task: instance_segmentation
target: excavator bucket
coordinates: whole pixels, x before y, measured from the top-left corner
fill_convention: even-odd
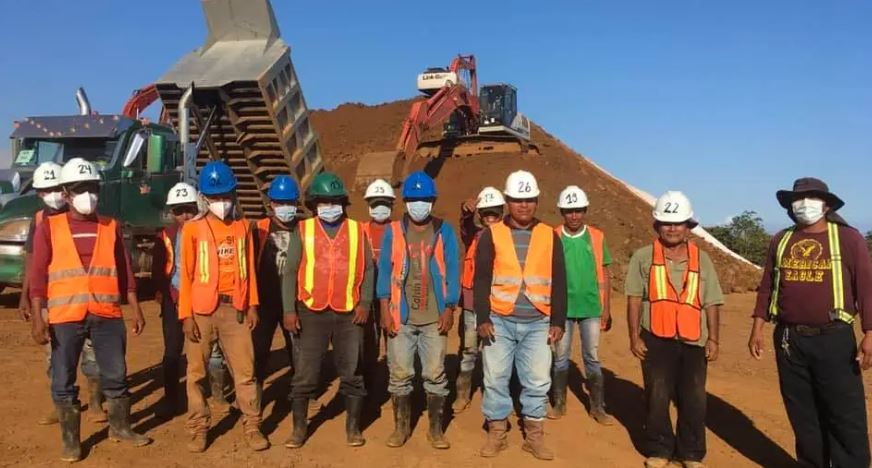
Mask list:
[[[193,87],[188,113],[189,137],[182,145],[197,144],[196,164],[197,170],[210,160],[223,160],[233,168],[238,180],[238,197],[245,216],[262,217],[268,205],[266,193],[273,178],[280,174],[291,174],[304,188],[323,167],[317,136],[311,126],[308,109],[290,57],[290,48],[281,38],[272,8],[268,0],[201,0],[208,27],[208,35],[203,46],[180,59],[155,85],[174,125],[180,128],[178,103],[186,89]]]

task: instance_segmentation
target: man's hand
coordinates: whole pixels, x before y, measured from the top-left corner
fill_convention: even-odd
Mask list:
[[[764,348],[764,338],[762,334],[756,330],[752,330],[748,345],[750,354],[755,360],[761,360]]]
[[[859,346],[857,358],[862,370],[867,370],[872,368],[872,331],[867,331]]]
[[[295,334],[299,334],[301,327],[300,319],[298,314],[294,313],[285,313],[283,316],[283,325],[285,329],[291,333]]]
[[[644,342],[640,336],[636,335],[637,336],[631,337],[630,349],[633,355],[635,355],[638,359],[643,360],[645,359],[647,352],[647,347]]]
[[[463,217],[468,217],[473,215],[476,211],[476,206],[479,200],[470,198],[465,200],[462,204],[461,208]]]
[[[707,339],[705,346],[705,353],[707,361],[712,362],[716,361],[719,355],[719,345],[717,341],[711,339]]]
[[[26,294],[22,292],[19,302],[19,306],[18,310],[20,318],[25,321],[30,320],[31,316],[31,304],[29,299]]]
[[[145,320],[142,312],[138,304],[134,308],[134,315],[133,332],[134,336],[139,336],[143,332],[145,325]]]
[[[601,331],[607,332],[611,330],[612,324],[612,318],[610,313],[608,310],[604,310],[601,317],[600,324]]]
[[[200,331],[193,316],[189,316],[183,320],[183,330],[185,335],[188,340],[194,343],[199,343],[201,338]]]
[[[452,329],[454,321],[454,309],[450,307],[446,307],[446,308],[440,316],[438,322],[438,329],[440,333],[446,333]]]
[[[480,338],[485,339],[493,340],[495,337],[495,333],[494,326],[491,322],[487,322],[482,324],[477,327],[478,334]]]
[[[154,293],[154,300],[160,307],[163,303],[163,294],[160,290],[156,290]]]
[[[253,330],[257,325],[259,321],[259,315],[258,317],[257,307],[249,307],[246,316],[245,321],[247,326],[249,330]]]
[[[389,311],[382,309],[380,316],[380,325],[383,330],[391,337],[396,336],[397,332],[394,328],[394,320],[392,314],[389,313]]]
[[[560,327],[554,326],[550,326],[548,334],[548,338],[549,344],[555,344],[561,341],[564,334],[564,329]]]
[[[37,344],[42,345],[49,343],[50,337],[49,332],[49,328],[45,321],[40,317],[34,317],[32,321],[32,328],[31,333],[34,340]]]
[[[352,321],[354,324],[361,325],[365,324],[368,320],[369,316],[369,308],[358,304],[355,308],[353,314]]]

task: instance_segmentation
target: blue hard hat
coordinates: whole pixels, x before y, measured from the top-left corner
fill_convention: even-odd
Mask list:
[[[271,183],[268,193],[269,198],[274,201],[297,201],[300,196],[299,190],[297,185],[293,178],[287,175],[280,175],[275,177]]]
[[[222,161],[210,161],[200,171],[198,182],[200,192],[206,196],[223,194],[232,192],[236,189],[237,181],[232,169]]]
[[[436,186],[434,180],[423,171],[416,171],[409,175],[403,183],[402,195],[404,199],[429,198],[435,198],[437,195]]]

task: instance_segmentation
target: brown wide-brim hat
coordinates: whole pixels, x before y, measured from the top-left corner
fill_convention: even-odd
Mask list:
[[[807,177],[798,179],[794,182],[792,190],[781,190],[777,191],[776,196],[778,201],[783,208],[790,210],[792,202],[803,197],[813,197],[823,199],[831,211],[835,211],[844,206],[844,201],[834,194],[830,192],[826,183],[819,179],[810,177]]]

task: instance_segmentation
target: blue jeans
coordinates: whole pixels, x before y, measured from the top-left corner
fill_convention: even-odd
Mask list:
[[[550,319],[546,317],[529,323],[515,322],[492,314],[490,318],[494,326],[494,340],[486,341],[482,351],[484,392],[482,406],[482,412],[488,421],[507,419],[512,410],[512,400],[509,388],[509,382],[512,375],[513,366],[517,368],[517,374],[522,387],[520,398],[523,416],[532,419],[540,419],[545,417],[547,396],[551,383],[552,352],[548,343],[548,333],[550,326]]]
[[[474,370],[476,361],[480,353],[479,342],[475,312],[471,310],[463,310],[462,315],[461,353],[460,372],[471,372]]]
[[[556,347],[554,354],[554,371],[568,371],[573,337],[576,331],[580,332],[583,359],[586,377],[602,374],[601,364],[598,357],[598,351],[601,328],[599,317],[580,319],[567,319],[565,331],[563,337]]]
[[[88,378],[98,378],[99,374],[99,368],[96,362],[93,346],[90,339],[86,338],[84,344],[81,355],[80,368],[83,374]],[[46,374],[50,380],[52,375],[51,364],[51,360],[52,346],[50,342],[44,345],[46,355]],[[42,309],[42,318],[47,321],[47,309]]]
[[[57,402],[78,402],[79,388],[76,384],[76,371],[86,338],[91,338],[103,393],[108,398],[119,398],[128,395],[125,355],[126,351],[126,328],[122,318],[105,318],[88,313],[83,321],[54,324],[49,325],[52,350],[51,361],[52,399]]]
[[[413,379],[415,375],[415,355],[421,360],[423,385],[426,393],[445,397],[449,393],[444,365],[447,342],[447,336],[439,332],[437,322],[422,326],[407,324],[403,324],[395,337],[389,337],[387,345],[388,353],[388,363],[390,372],[388,390],[392,395],[399,396],[409,395],[413,389]]]

